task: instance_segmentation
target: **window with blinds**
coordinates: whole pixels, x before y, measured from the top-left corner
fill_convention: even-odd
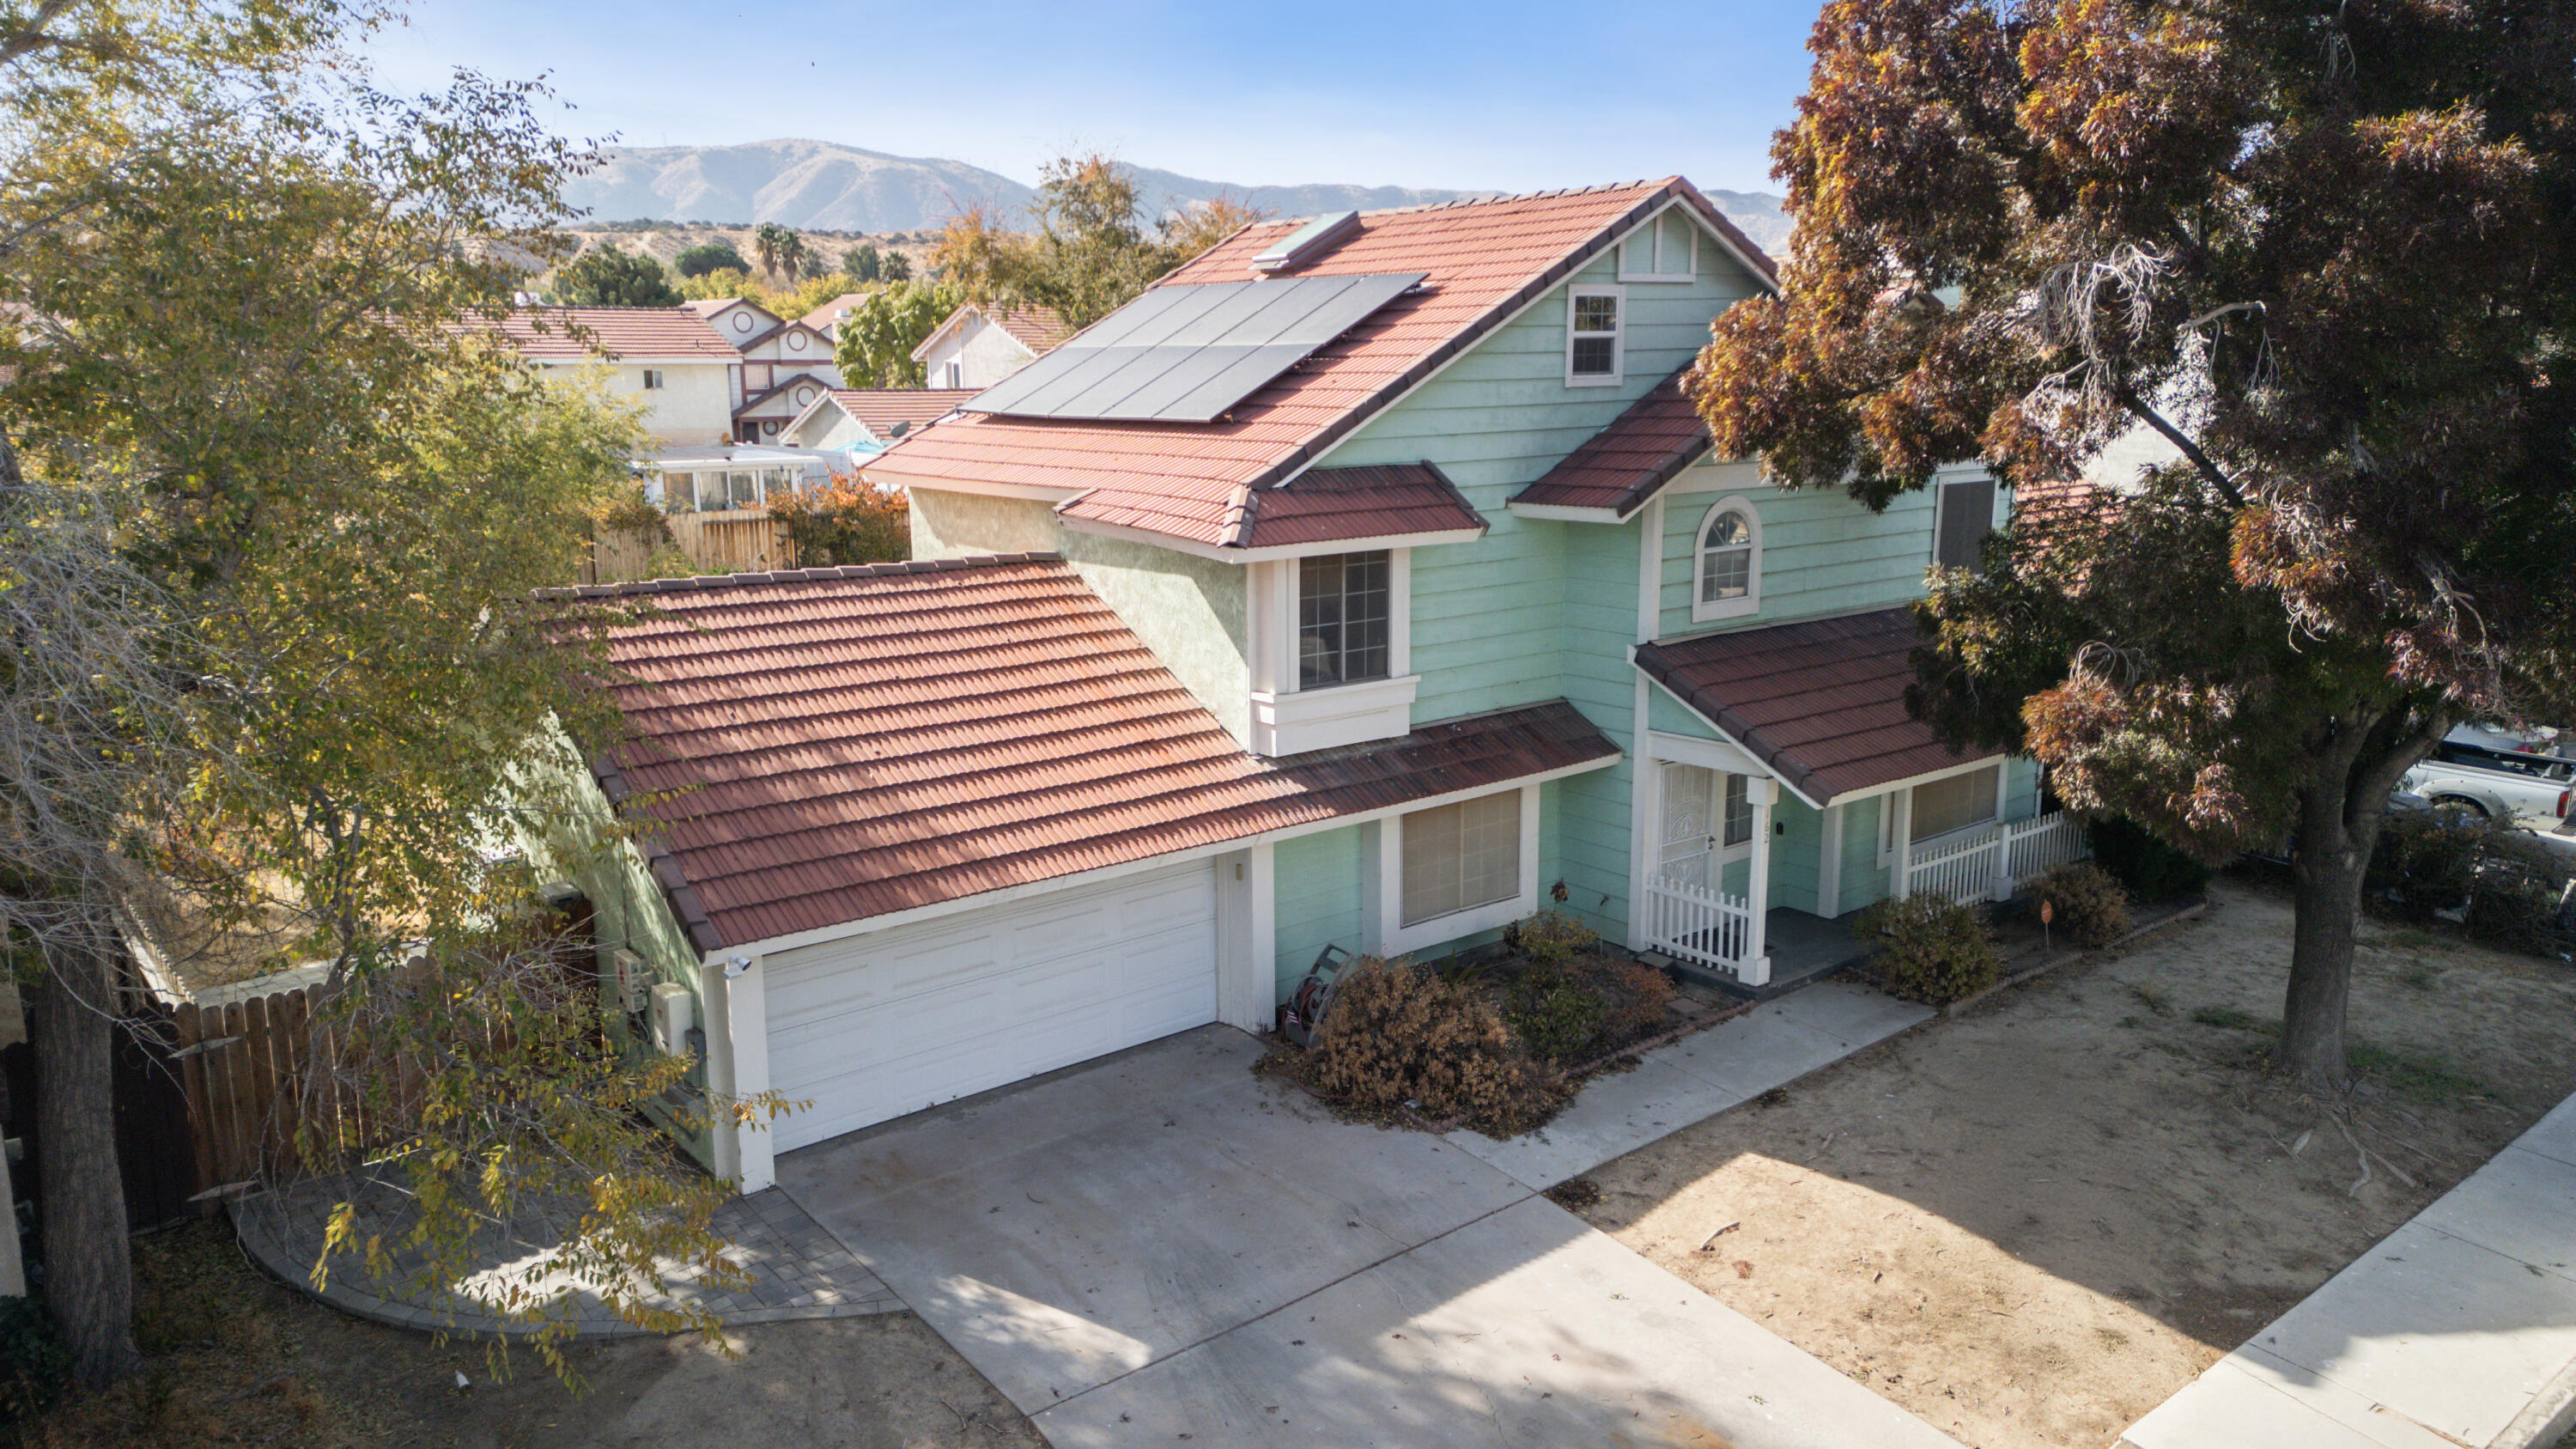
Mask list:
[[[1511,791],[1404,815],[1401,822],[1401,922],[1407,926],[1510,898],[1519,893],[1521,792]]]

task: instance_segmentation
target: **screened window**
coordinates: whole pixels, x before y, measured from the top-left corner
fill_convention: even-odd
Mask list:
[[[1391,606],[1391,554],[1384,550],[1309,558],[1300,561],[1298,593],[1300,689],[1307,689],[1388,677]]]
[[[1975,570],[1979,565],[1980,549],[1985,539],[1992,534],[1996,484],[1991,478],[1945,485],[1939,489],[1934,562],[1940,565]]]
[[[1402,925],[1411,925],[1513,897],[1519,892],[1521,791],[1511,790],[1494,795],[1402,816]]]
[[[1622,378],[1622,327],[1623,293],[1616,287],[1577,288],[1571,293],[1568,335],[1568,381],[1570,385],[1594,385],[1616,383]]]
[[[1913,791],[1911,839],[1918,841],[1991,821],[1996,815],[1999,764],[1917,786]]]

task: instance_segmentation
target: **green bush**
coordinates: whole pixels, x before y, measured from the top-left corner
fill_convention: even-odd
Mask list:
[[[1505,945],[1511,950],[1539,963],[1562,964],[1591,952],[1599,944],[1599,934],[1564,910],[1550,908],[1513,923],[1505,929]]]
[[[1589,989],[1564,967],[1533,965],[1512,985],[1503,1017],[1518,1042],[1534,1057],[1557,1062],[1576,1060],[1599,1054],[1594,1048],[1604,1037],[1608,1005],[1600,994]]]
[[[2391,814],[2384,822],[2365,874],[2365,896],[2378,912],[2400,919],[2419,922],[2431,919],[2437,911],[2456,910],[2469,904],[2478,883],[2480,862],[2506,830],[2480,816],[2454,811]]]
[[[725,269],[744,274],[750,272],[750,264],[730,242],[717,240],[697,244],[683,250],[677,255],[675,269],[682,277],[697,278]]]
[[[1864,913],[1857,926],[1860,935],[1878,941],[1874,964],[1888,990],[1898,995],[1940,1006],[1992,986],[2000,975],[2000,961],[1983,917],[1977,909],[1936,894],[1926,893],[1877,903]]]
[[[2033,899],[2053,905],[2052,931],[2076,945],[2090,948],[2107,946],[2127,935],[2132,928],[2129,894],[2112,875],[2092,863],[2079,861],[2061,865],[2045,873],[2029,888]]]
[[[73,1361],[56,1328],[35,1296],[0,1297],[0,1429],[29,1421],[52,1404],[67,1385]],[[15,1231],[14,1224],[0,1223],[0,1231]]]
[[[2119,816],[2094,820],[2087,829],[2094,862],[2126,888],[2134,900],[2157,901],[2201,893],[2214,872],[2134,822]]]

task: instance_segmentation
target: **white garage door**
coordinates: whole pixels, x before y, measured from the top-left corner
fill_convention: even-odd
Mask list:
[[[775,1123],[781,1152],[1210,1022],[1216,1014],[1216,911],[1213,867],[1200,864],[993,907],[768,958],[766,991],[772,1083],[786,1097],[814,1102]]]

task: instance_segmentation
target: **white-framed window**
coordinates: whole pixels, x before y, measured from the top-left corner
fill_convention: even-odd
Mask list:
[[[1937,488],[1937,506],[1933,561],[1936,565],[1974,570],[1979,567],[1981,544],[1992,534],[1997,484],[1990,476],[1945,482]]]
[[[642,386],[644,390],[662,390],[667,386],[664,370],[647,368],[642,371]]]
[[[1757,510],[1747,498],[1731,497],[1716,502],[1701,519],[1694,537],[1692,575],[1692,619],[1697,622],[1744,616],[1759,612],[1761,584],[1761,521]]]
[[[950,360],[945,365],[943,387],[953,390],[960,389],[964,386],[962,379],[962,360]]]
[[[1379,939],[1375,948],[1389,955],[1424,950],[1505,925],[1537,909],[1539,787],[1532,784],[1402,813],[1382,822],[1379,849]]]
[[[2002,763],[1997,762],[1925,782],[1910,788],[1908,842],[1923,843],[1944,835],[1989,824],[2000,817],[2004,779]],[[1880,857],[1883,865],[1893,856],[1899,811],[1894,793],[1883,799],[1880,815]]]
[[[1687,283],[1695,278],[1699,230],[1678,207],[1669,208],[1622,243],[1618,279],[1624,283]]]
[[[1594,284],[1570,286],[1568,295],[1566,377],[1567,386],[1615,386],[1624,381],[1624,289],[1618,285]]]
[[[1393,590],[1391,553],[1384,550],[1303,558],[1297,561],[1297,685],[1301,691],[1386,678],[1390,675]]]

